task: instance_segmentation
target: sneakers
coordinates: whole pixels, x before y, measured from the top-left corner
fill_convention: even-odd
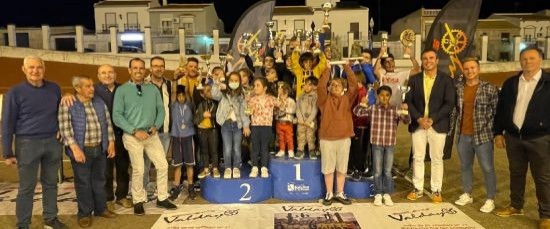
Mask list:
[[[213,177],[216,178],[220,178],[220,173],[218,169],[219,168],[213,168],[213,172],[211,173],[213,173]]]
[[[44,228],[51,229],[68,229],[68,227],[64,224],[57,219],[59,218],[54,218],[54,219],[47,221],[44,222]]]
[[[432,192],[432,198],[431,198],[433,203],[438,204],[438,203],[442,203],[442,197],[440,191],[434,191],[436,192]]]
[[[390,195],[388,194],[384,194],[383,196],[384,204],[387,206],[393,206],[394,204],[392,200]]]
[[[224,171],[224,173],[223,178],[226,179],[231,179],[232,177],[232,172],[231,168],[226,168]]]
[[[205,178],[205,177],[210,175],[210,172],[208,168],[206,168],[198,174],[198,178],[201,179]]]
[[[266,167],[262,167],[261,170],[261,178],[267,178],[269,177],[268,168]]]
[[[467,204],[473,203],[473,199],[470,194],[466,193],[465,193],[461,195],[458,200],[455,201],[455,204],[462,206],[466,205]]]
[[[249,175],[250,178],[256,178],[258,175],[258,168],[257,166],[253,166]]]
[[[182,189],[183,189],[183,184],[179,184],[181,185],[178,185],[172,188],[169,192],[170,196],[169,195],[169,199],[173,201],[177,199],[178,198],[180,194]]]
[[[345,205],[350,205],[352,203],[350,199],[348,199],[346,195],[342,192],[338,193],[337,194],[334,198],[336,201],[341,203]]]
[[[325,197],[322,202],[323,205],[328,206],[332,204],[333,198],[333,193],[331,192],[327,192]]]
[[[288,152],[288,156],[289,160],[290,158],[294,158],[295,157],[294,152],[293,150],[289,150]]]
[[[191,184],[189,188],[188,186],[188,195],[191,200],[195,200],[197,196],[197,194],[195,190],[195,187],[192,185]]]
[[[409,200],[413,200],[413,201],[423,196],[423,192],[420,190],[414,189],[405,197]]]
[[[106,209],[110,211],[115,211],[115,202],[113,201],[107,201],[106,204]]]
[[[124,207],[125,208],[132,208],[133,206],[133,204],[131,200],[127,198],[122,198],[124,199],[117,199],[115,203],[120,205]]]
[[[161,201],[157,199],[156,206],[156,207],[161,208],[163,208],[169,210],[173,210],[177,209],[177,206],[172,203],[167,199]]]
[[[233,168],[233,178],[235,179],[239,179],[241,175],[240,174],[240,169],[238,168]]]
[[[78,225],[83,228],[87,228],[91,226],[92,224],[92,220],[91,216],[85,216],[80,218],[76,221],[78,221]]]
[[[361,180],[362,176],[361,177],[362,173],[357,170],[356,170],[352,172],[351,177],[352,180],[357,182]]]
[[[373,174],[372,170],[368,170],[368,169],[361,175],[368,180],[373,180]]]
[[[480,211],[485,213],[489,213],[493,211],[495,207],[494,200],[490,199],[487,199],[484,204],[480,209]]]
[[[317,151],[315,150],[309,150],[309,156],[311,160],[314,160],[318,159]]]
[[[141,216],[143,216],[145,213],[143,206],[143,202],[139,202],[139,203],[134,204],[134,215]]]
[[[295,159],[299,160],[303,159],[304,153],[303,151],[299,150],[298,150],[295,155],[294,158]]]
[[[382,196],[381,194],[377,194],[374,196],[374,200],[373,204],[376,206],[380,206],[383,205],[382,200]]]
[[[517,215],[523,215],[523,211],[520,209],[516,209],[513,207],[511,206],[509,206],[507,207],[496,212],[495,211],[495,215],[502,217],[507,217]]]
[[[281,150],[279,151],[275,154],[275,157],[281,158],[279,157],[284,157],[285,153],[285,152]]]

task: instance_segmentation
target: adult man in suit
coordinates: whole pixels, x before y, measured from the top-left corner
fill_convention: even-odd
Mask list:
[[[550,108],[550,73],[543,72],[541,68],[543,54],[541,50],[535,47],[528,47],[520,52],[520,62],[522,70],[519,74],[508,79],[503,84],[499,97],[495,119],[494,131],[495,135],[495,143],[498,148],[506,148],[507,155],[509,160],[510,180],[510,193],[511,205],[497,212],[496,215],[504,217],[523,214],[524,197],[527,169],[530,168],[535,184],[539,210],[540,223],[538,228],[550,228],[550,166],[550,158],[548,154],[550,150],[550,116],[547,112]]]
[[[429,153],[431,160],[431,181],[432,201],[435,203],[442,203],[441,191],[443,175],[443,152],[447,133],[450,129],[450,114],[455,105],[456,90],[451,77],[437,70],[438,59],[436,51],[429,49],[423,51],[421,56],[422,62],[423,72],[417,74],[412,76],[409,81],[410,91],[407,95],[406,100],[411,119],[413,120],[409,126],[409,130],[412,134],[413,156],[413,181],[414,189],[407,195],[407,199],[411,200],[415,200],[423,195],[424,183],[424,161],[426,149],[426,145],[429,144]]]

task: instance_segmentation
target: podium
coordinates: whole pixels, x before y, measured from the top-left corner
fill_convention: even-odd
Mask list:
[[[363,178],[359,181],[354,181],[350,179],[346,179],[346,181],[344,187],[344,191],[348,197],[361,199],[370,198],[374,196],[375,195],[374,190],[374,180],[370,179]],[[391,194],[394,190],[394,186],[393,179],[390,180],[392,180],[390,184],[390,192]]]
[[[204,199],[212,203],[257,203],[271,198],[273,190],[272,175],[271,173],[269,178],[261,178],[259,173],[257,178],[249,178],[250,168],[249,166],[241,168],[241,179],[230,179],[216,178],[209,176],[201,180],[201,191]]]
[[[313,200],[322,198],[324,196],[325,192],[324,178],[321,172],[321,164],[320,160],[301,159],[301,160],[290,159],[286,158],[271,158],[269,166],[270,172],[273,179],[273,190],[274,198],[284,200]]]

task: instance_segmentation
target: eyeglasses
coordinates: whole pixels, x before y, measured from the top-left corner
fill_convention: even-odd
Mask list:
[[[137,91],[137,95],[140,96],[142,95],[142,85],[138,84],[136,84]]]

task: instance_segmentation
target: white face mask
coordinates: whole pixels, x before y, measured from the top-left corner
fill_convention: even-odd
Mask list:
[[[238,88],[240,84],[237,82],[230,82],[228,86],[230,86],[228,87],[234,90]]]

